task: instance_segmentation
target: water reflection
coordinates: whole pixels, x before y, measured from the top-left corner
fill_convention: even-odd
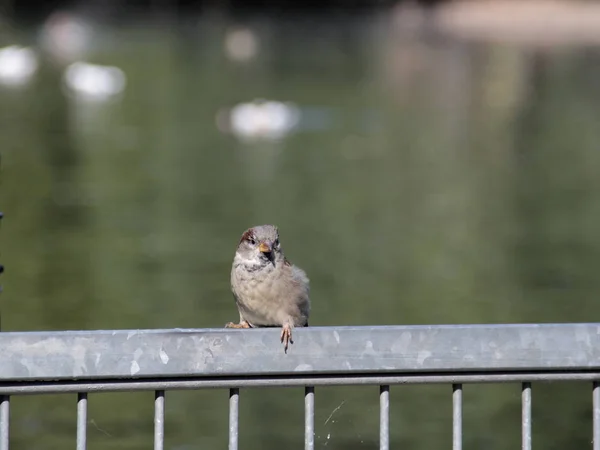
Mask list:
[[[117,44],[98,49],[91,62],[119,67],[127,74],[127,88],[120,102],[87,107],[62,94],[62,68],[45,62],[31,87],[19,92],[0,90],[0,134],[3,167],[0,200],[6,215],[1,233],[2,261],[8,268],[2,302],[3,330],[214,327],[236,318],[229,286],[229,269],[240,231],[253,224],[272,222],[279,224],[289,258],[307,270],[312,282],[314,325],[596,321],[599,286],[594,270],[600,259],[600,225],[596,107],[594,58],[588,54],[546,55],[532,61],[513,49],[512,53],[451,43],[393,42],[367,25],[343,24],[302,29],[268,23],[259,28],[260,52],[241,67],[223,56],[224,27],[206,26],[177,35],[154,29],[124,28],[110,31]],[[325,449],[378,448],[377,389],[325,388],[316,390],[316,447]],[[449,386],[393,387],[391,394],[392,445],[410,449],[448,446],[451,430],[451,390]],[[241,449],[302,447],[302,389],[242,391],[241,404]],[[519,445],[519,386],[465,386],[465,448],[508,449]],[[152,393],[90,395],[90,448],[147,449],[152,439]],[[172,392],[167,397],[167,448],[224,448],[227,436],[226,391]],[[220,131],[214,120],[219,109],[256,98],[284,99],[312,112],[312,126],[275,142],[243,143]],[[589,442],[589,387],[555,385],[538,389],[534,386],[534,442],[542,448],[564,448]],[[49,396],[14,399],[13,448],[64,448],[74,441],[75,397]]]

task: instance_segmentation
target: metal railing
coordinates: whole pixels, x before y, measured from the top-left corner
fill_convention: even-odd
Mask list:
[[[462,387],[464,383],[522,382],[522,449],[532,449],[532,382],[567,380],[586,381],[593,385],[593,450],[600,450],[600,324],[524,324],[520,325],[469,325],[370,327],[314,327],[294,330],[294,343],[285,354],[279,342],[279,329],[232,330],[228,329],[205,329],[33,332],[0,332],[0,450],[9,450],[10,395],[53,393],[77,393],[77,450],[86,449],[87,407],[88,392],[150,390],[155,391],[154,434],[154,450],[162,450],[164,446],[165,391],[177,389],[229,388],[229,450],[238,449],[238,419],[240,387],[305,386],[305,450],[314,450],[315,386],[340,385],[380,385],[380,449],[389,450],[390,420],[390,385],[413,383],[447,383],[452,385],[453,450],[462,449]]]

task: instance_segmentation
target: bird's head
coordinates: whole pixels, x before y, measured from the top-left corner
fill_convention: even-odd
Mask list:
[[[240,240],[237,250],[237,253],[247,264],[263,266],[270,264],[276,265],[284,260],[283,250],[280,244],[278,230],[276,226],[272,225],[261,225],[250,228],[244,232]]]

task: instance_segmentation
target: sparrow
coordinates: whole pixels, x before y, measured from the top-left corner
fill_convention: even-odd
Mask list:
[[[284,352],[287,352],[289,342],[293,344],[292,335],[293,327],[307,327],[310,310],[309,280],[305,272],[288,261],[284,254],[280,241],[277,227],[273,225],[263,225],[250,228],[243,233],[235,253],[231,273],[231,287],[240,316],[239,323],[228,322],[225,326],[231,328],[281,327],[280,339],[284,346]]]

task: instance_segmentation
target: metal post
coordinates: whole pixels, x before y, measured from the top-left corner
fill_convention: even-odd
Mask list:
[[[462,450],[462,384],[453,384],[453,393],[452,397],[453,403],[453,450]]]
[[[380,388],[380,450],[389,450],[389,385],[381,385]]]
[[[314,387],[310,386],[306,386],[305,389],[305,450],[314,450]]]
[[[239,400],[239,389],[235,388],[230,389],[229,410],[229,450],[238,450],[238,432]]]
[[[6,395],[2,395],[0,398],[0,450],[9,450],[9,424],[10,402],[10,397]]]
[[[77,404],[77,429],[76,446],[77,450],[86,450],[87,446],[87,393],[78,393]]]
[[[164,431],[165,409],[165,390],[156,390],[155,393],[155,402],[154,425],[154,450],[163,450],[164,444]]]
[[[593,450],[600,450],[600,384],[598,381],[594,381],[593,384]]]
[[[522,450],[531,450],[532,446],[532,438],[531,434],[532,428],[532,412],[531,414],[532,406],[532,400],[531,383],[525,381],[522,385]]]

